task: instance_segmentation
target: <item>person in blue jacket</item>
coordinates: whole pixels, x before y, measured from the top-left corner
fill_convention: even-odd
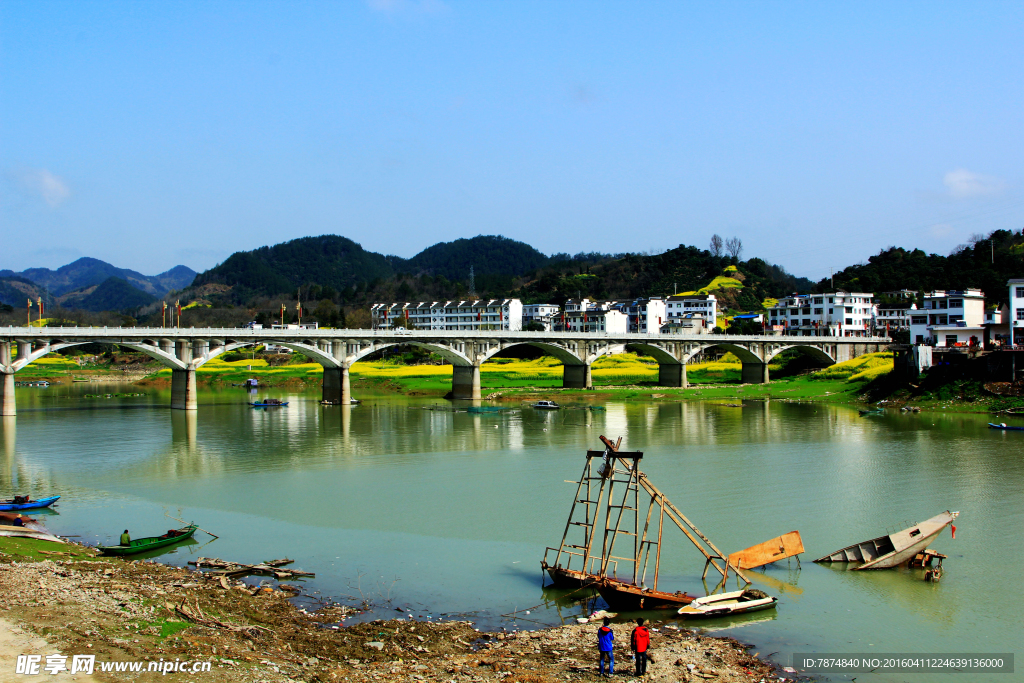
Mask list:
[[[607,659],[609,665],[608,670],[608,675],[614,675],[614,659],[613,648],[614,634],[610,626],[610,619],[606,617],[603,620],[603,625],[598,631],[599,665],[600,675],[604,676],[604,663]]]

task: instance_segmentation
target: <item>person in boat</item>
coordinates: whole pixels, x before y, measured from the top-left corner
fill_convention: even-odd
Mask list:
[[[604,676],[604,664],[607,659],[608,663],[608,676],[614,675],[614,656],[613,652],[614,634],[610,626],[610,618],[606,617],[603,620],[603,626],[599,628],[598,633],[599,665],[599,669],[600,675]]]
[[[131,541],[128,529],[125,529],[123,533],[121,534],[120,539],[120,546],[131,546]]]
[[[646,675],[646,669],[650,639],[649,631],[644,625],[644,618],[639,618],[636,620],[637,626],[631,633],[630,644],[634,654],[635,664],[635,676],[639,677]]]

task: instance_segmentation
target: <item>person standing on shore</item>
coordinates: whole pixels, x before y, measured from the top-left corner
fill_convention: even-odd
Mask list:
[[[635,663],[635,674],[637,677],[646,675],[647,658],[650,640],[649,630],[644,626],[644,618],[637,618],[637,626],[632,632],[630,642],[631,648],[634,653]]]
[[[614,675],[614,657],[613,650],[614,634],[610,626],[610,618],[606,617],[603,620],[603,625],[598,631],[599,665],[599,669],[600,675],[604,676],[604,663],[607,659],[609,666],[607,675]]]

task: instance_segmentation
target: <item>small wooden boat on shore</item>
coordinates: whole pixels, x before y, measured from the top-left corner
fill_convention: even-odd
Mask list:
[[[952,524],[960,513],[947,511],[932,518],[897,532],[848,546],[815,560],[818,564],[835,562],[855,563],[860,566],[849,567],[852,570],[879,569],[893,568],[907,563],[923,550],[948,526]]]
[[[129,545],[103,546],[97,546],[102,554],[121,556],[145,552],[179,543],[192,537],[198,528],[195,524],[190,524],[180,529],[172,530],[161,536],[132,539]]]
[[[283,407],[288,405],[288,401],[281,401],[280,399],[272,398],[268,398],[261,401],[250,402],[251,407]]]
[[[42,498],[37,500],[30,500],[26,497],[22,498],[16,495],[13,499],[5,500],[0,500],[0,510],[5,511],[33,509],[48,507],[60,498],[60,495]]]
[[[533,408],[538,409],[547,409],[549,410],[558,409],[561,407],[556,403],[549,400],[542,400],[532,405]]]
[[[686,618],[709,618],[734,615],[775,608],[778,601],[777,597],[770,596],[756,589],[744,589],[695,599],[688,605],[678,610],[679,615]]]
[[[997,423],[988,423],[988,426],[993,429],[1004,430],[1024,431],[1024,427],[1014,426],[1010,426],[1003,423],[995,424]]]

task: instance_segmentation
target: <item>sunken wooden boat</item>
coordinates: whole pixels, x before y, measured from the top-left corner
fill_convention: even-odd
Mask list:
[[[4,511],[21,510],[43,508],[48,507],[58,500],[60,495],[42,498],[37,500],[28,500],[27,497],[24,498],[16,496],[15,498],[7,500],[0,500],[0,511]]]
[[[198,527],[192,523],[180,529],[172,530],[161,536],[132,539],[129,545],[103,546],[97,546],[102,554],[122,556],[145,552],[179,543],[192,537]]]
[[[756,589],[744,589],[744,590],[722,593],[695,599],[688,605],[678,610],[678,614],[683,617],[689,619],[710,618],[735,615],[775,608],[778,601],[777,597],[770,596]]]
[[[628,612],[647,610],[678,609],[681,605],[688,605],[697,598],[680,591],[672,593],[636,585],[628,582],[606,577],[597,581],[595,586],[601,596],[613,610]]]
[[[855,570],[894,568],[907,563],[923,550],[947,527],[951,525],[960,513],[947,511],[920,523],[897,532],[847,546],[814,561],[820,563],[849,563],[858,565],[848,569]]]

